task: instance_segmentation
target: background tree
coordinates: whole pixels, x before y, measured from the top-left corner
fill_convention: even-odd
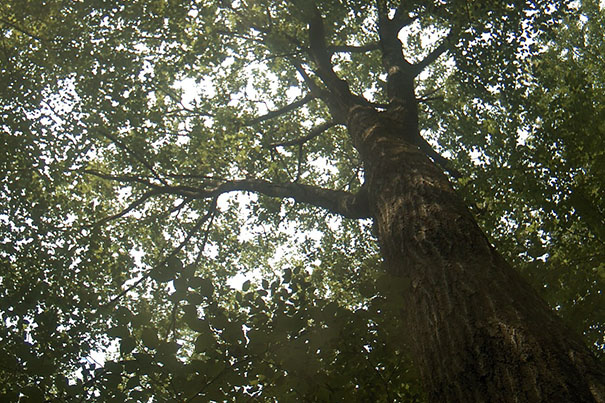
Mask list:
[[[0,5],[2,100],[1,326],[0,385],[4,400],[155,400],[449,401],[603,401],[603,372],[575,335],[581,332],[597,354],[603,349],[603,228],[605,213],[603,197],[603,12],[595,2],[378,2],[158,1],[125,2],[9,1]],[[569,331],[491,247],[474,222],[480,223],[497,249],[525,275],[573,329]],[[249,277],[240,287],[229,286],[243,274]],[[449,171],[456,194],[440,171]],[[107,350],[105,363],[93,360]],[[450,161],[433,152],[427,140]]]

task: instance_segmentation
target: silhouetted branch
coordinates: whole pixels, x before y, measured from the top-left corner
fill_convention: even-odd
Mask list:
[[[317,137],[327,130],[337,125],[337,123],[333,121],[329,121],[318,126],[310,130],[308,134],[304,136],[299,138],[278,143],[274,143],[267,146],[270,148],[273,148],[282,146],[286,146],[301,145],[316,137]]]
[[[458,179],[462,176],[460,172],[453,167],[451,161],[444,157],[436,151],[433,148],[422,136],[418,136],[418,140],[417,144],[420,149],[429,157],[446,171],[450,173],[453,177]]]
[[[312,3],[313,11],[312,16],[308,19],[310,52],[317,66],[316,72],[332,94],[344,101],[352,96],[346,81],[340,79],[334,71],[331,61],[331,54],[328,50],[326,44],[326,38],[325,29],[322,16],[315,3]]]
[[[303,80],[307,85],[312,95],[316,97],[322,97],[322,91],[314,80],[309,76],[307,72],[299,61],[293,60],[292,62],[294,67],[301,76]]]
[[[245,123],[246,126],[254,125],[263,121],[268,120],[287,113],[300,107],[306,104],[316,97],[312,94],[307,94],[306,96],[290,104],[278,109],[274,111],[271,111],[264,115],[255,118]]]
[[[86,226],[97,226],[102,224],[122,217],[132,211],[136,208],[141,205],[153,196],[163,193],[159,189],[154,189],[145,193],[139,198],[133,202],[123,210],[118,213],[104,218],[92,224]]]
[[[416,76],[422,72],[426,67],[435,61],[444,53],[450,49],[457,34],[456,33],[457,31],[452,29],[448,35],[442,40],[442,42],[421,61],[413,66],[414,75]]]
[[[416,19],[409,16],[406,12],[406,6],[408,2],[406,0],[402,0],[397,8],[392,20],[395,25],[397,31],[398,31],[405,27],[409,25]]]
[[[171,194],[193,199],[199,199],[216,198],[222,194],[237,191],[248,191],[263,194],[270,197],[291,198],[298,202],[310,204],[350,218],[365,218],[370,214],[366,204],[357,194],[341,191],[300,184],[294,182],[284,183],[273,183],[268,181],[256,179],[244,179],[223,182],[213,187],[198,187],[186,185],[160,185],[149,182],[144,183],[152,189],[127,207],[127,209],[113,216],[103,219],[103,222],[123,216],[134,209],[153,196],[163,194]],[[97,176],[112,180],[125,181],[132,181],[132,177],[116,175],[95,173]]]
[[[84,169],[79,172],[96,176],[100,178],[109,180],[113,180],[124,183],[138,183],[146,185],[151,187],[155,184],[145,179],[140,176],[130,175],[116,175],[104,173],[94,170],[88,169]]]
[[[304,157],[303,148],[303,143],[302,143],[298,145],[298,152],[297,171],[296,176],[294,180],[294,182],[298,182],[300,178],[302,171],[303,155]]]

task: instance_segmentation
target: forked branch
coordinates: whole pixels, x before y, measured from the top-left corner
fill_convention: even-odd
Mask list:
[[[333,69],[331,61],[331,54],[326,45],[326,37],[323,19],[317,6],[313,2],[313,9],[312,16],[308,19],[309,29],[309,36],[310,52],[317,66],[317,74],[327,87],[330,92],[344,100],[351,97],[350,91],[347,82],[340,79]]]
[[[315,95],[311,94],[307,94],[306,96],[294,102],[276,110],[268,112],[265,115],[259,116],[247,122],[245,126],[251,126],[270,119],[283,115],[296,109],[306,104],[315,98]]]
[[[325,209],[331,212],[349,218],[368,218],[370,213],[365,192],[359,192],[355,194],[348,192],[323,188],[291,182],[283,183],[274,183],[259,179],[251,179],[225,181],[215,186],[169,185],[161,185],[150,183],[145,184],[150,188],[143,196],[132,203],[123,211],[115,215],[102,220],[103,222],[122,217],[142,204],[151,197],[163,194],[171,194],[193,199],[214,199],[223,194],[238,191],[248,191],[279,198],[291,198],[298,202],[308,204]],[[119,175],[97,173],[96,176],[121,181]]]
[[[311,129],[307,135],[291,140],[286,141],[277,143],[273,143],[268,145],[269,148],[282,147],[290,146],[301,145],[319,136],[327,130],[338,124],[333,121],[329,121]]]
[[[422,60],[418,63],[413,65],[414,76],[416,76],[422,72],[426,68],[452,47],[457,36],[457,30],[452,29],[448,35],[443,39],[441,43]]]
[[[323,208],[333,213],[341,215],[348,218],[368,218],[370,214],[366,196],[363,191],[355,194],[348,192],[322,188],[309,185],[300,184],[291,182],[278,184],[258,179],[245,179],[243,180],[226,182],[220,185],[216,188],[206,193],[208,196],[235,191],[249,191],[259,193],[270,197],[287,198],[291,198],[298,202],[312,205]]]

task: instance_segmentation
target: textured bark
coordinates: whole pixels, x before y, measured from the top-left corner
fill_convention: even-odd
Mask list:
[[[405,279],[406,289],[402,290],[405,303],[401,326],[412,341],[413,352],[431,402],[605,402],[605,375],[594,357],[577,335],[571,333],[547,305],[493,248],[462,201],[456,195],[445,176],[419,147],[423,143],[418,130],[418,111],[414,88],[414,76],[447,49],[457,30],[419,65],[412,65],[403,58],[398,33],[405,18],[389,19],[386,1],[376,1],[382,62],[387,76],[388,110],[379,113],[363,99],[352,95],[348,86],[334,71],[326,45],[322,17],[314,2],[310,2],[313,13],[308,17],[310,52],[316,65],[315,71],[327,88],[321,94],[336,122],[346,122],[352,140],[364,164],[367,205],[376,224],[381,251],[390,273]],[[308,79],[312,92],[314,84]]]
[[[378,113],[371,108],[360,105],[350,108],[348,124],[349,132],[364,162],[370,209],[376,222],[382,255],[391,274],[404,277],[409,286],[404,292],[406,301],[404,327],[411,337],[417,364],[420,369],[431,402],[605,402],[603,373],[595,359],[579,338],[570,332],[547,305],[492,247],[465,206],[454,192],[445,176],[414,144],[415,131],[397,117],[403,115],[396,111]]]

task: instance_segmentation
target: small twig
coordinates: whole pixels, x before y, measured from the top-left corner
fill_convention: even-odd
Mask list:
[[[29,37],[38,41],[47,43],[51,41],[36,35],[22,28],[14,23],[3,18],[0,18],[0,23],[1,23],[10,27]]]
[[[154,270],[166,264],[167,261],[178,254],[186,245],[196,232],[197,233],[203,224],[208,221],[213,214],[216,208],[217,198],[216,196],[212,201],[208,209],[208,212],[196,222],[194,226],[187,234],[184,240],[169,254],[157,264],[150,269],[149,271],[133,284],[122,291],[117,295],[104,304],[99,307],[99,310],[106,308],[112,305],[129,292],[140,285],[144,280],[148,279]]]
[[[298,156],[297,169],[296,178],[295,176],[294,182],[298,182],[300,178],[302,169],[303,151],[303,143],[298,144]]]
[[[138,161],[154,175],[162,184],[167,185],[165,181],[155,170],[152,165],[136,152],[126,145],[123,141],[112,135],[107,132],[97,128],[93,129],[103,136],[107,138],[120,148],[136,159]]]
[[[142,204],[155,195],[161,194],[161,191],[158,189],[153,189],[145,193],[139,198],[133,202],[123,210],[118,213],[104,218],[94,223],[85,225],[82,227],[91,227],[98,226],[107,222],[118,219],[124,216]]]

